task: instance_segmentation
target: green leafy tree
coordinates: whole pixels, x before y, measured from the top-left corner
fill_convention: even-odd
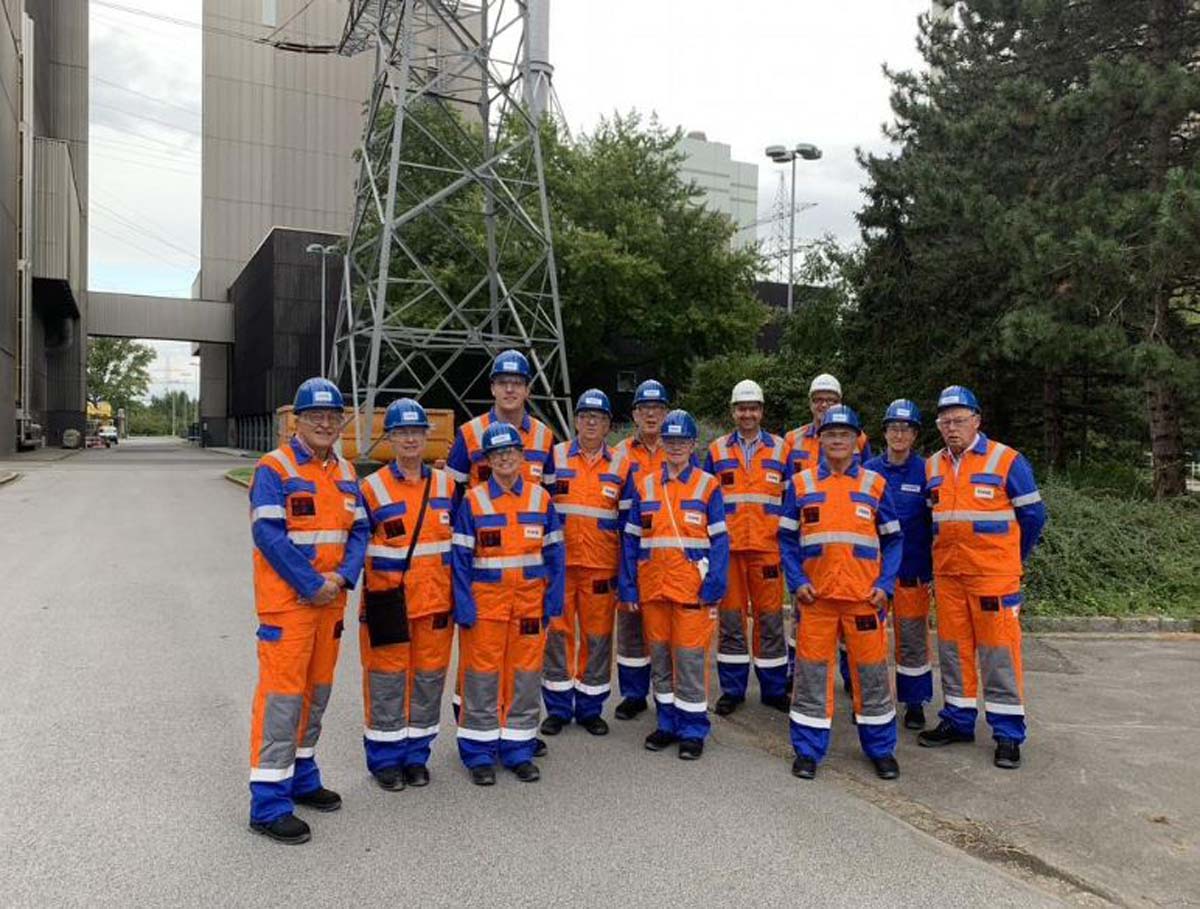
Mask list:
[[[149,389],[150,376],[148,367],[154,358],[154,350],[149,345],[133,340],[116,338],[94,337],[88,339],[87,368],[87,399],[94,404],[105,400],[115,408],[128,408],[135,401],[143,397]]]

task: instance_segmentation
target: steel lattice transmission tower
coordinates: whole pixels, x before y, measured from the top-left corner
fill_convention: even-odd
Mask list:
[[[478,0],[470,4],[440,0],[352,0],[339,51],[346,56],[373,50],[377,62],[359,155],[355,213],[349,234],[330,374],[349,381],[360,414],[370,414],[376,403],[404,395],[452,402],[475,414],[491,403],[488,372],[494,355],[512,347],[527,353],[533,368],[531,407],[565,436],[571,435],[569,380],[539,126],[552,97],[548,56],[548,0]]]

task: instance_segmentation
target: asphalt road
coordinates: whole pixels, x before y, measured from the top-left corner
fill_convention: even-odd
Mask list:
[[[305,847],[282,847],[247,832],[246,772],[249,704],[255,674],[250,549],[244,491],[221,478],[234,459],[159,443],[129,443],[52,462],[23,462],[21,479],[0,488],[0,558],[4,588],[0,642],[0,902],[5,906],[379,904],[439,906],[580,905],[1032,906],[1056,903],[1056,895],[916,829],[834,770],[809,784],[791,778],[784,747],[762,747],[753,712],[741,715],[738,725],[720,722],[702,761],[690,764],[640,748],[650,722],[614,723],[614,735],[596,740],[574,727],[553,741],[540,784],[524,786],[505,773],[489,791],[472,787],[456,759],[448,707],[428,789],[385,794],[371,783],[362,763],[360,693],[356,637],[348,633],[319,754],[327,783],[342,792],[346,807],[336,815],[309,815],[315,838]],[[834,734],[847,741],[853,730],[845,724]]]

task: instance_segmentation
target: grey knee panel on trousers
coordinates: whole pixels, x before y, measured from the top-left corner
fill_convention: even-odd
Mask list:
[[[909,618],[897,619],[895,632],[899,639],[898,657],[900,665],[911,668],[917,668],[922,667],[929,663],[927,624],[925,619]]]
[[[328,703],[331,691],[331,685],[318,685],[313,688],[308,722],[301,743],[302,747],[310,748],[315,747],[320,735],[323,716]]]
[[[612,649],[612,637],[607,635],[587,635],[588,655],[583,675],[583,683],[590,685],[602,685],[608,683],[611,677]]]
[[[782,611],[760,614],[755,620],[755,633],[758,639],[759,646],[758,655],[763,658],[778,658],[786,655],[786,642],[784,632],[784,620]]]
[[[407,679],[405,673],[388,673],[372,671],[368,673],[368,691],[370,706],[371,728],[379,731],[390,732],[402,729],[406,726],[405,708]]]
[[[540,692],[542,681],[542,672],[529,670],[514,672],[514,685],[513,700],[507,712],[505,724],[510,729],[528,730],[536,728],[540,717]]]
[[[462,702],[460,710],[460,724],[463,728],[480,731],[491,731],[499,728],[499,673],[488,673],[471,670],[465,670],[463,679]]]
[[[303,701],[302,695],[289,695],[267,694],[265,700],[262,738],[257,765],[262,768],[281,769],[289,767],[294,763],[297,744],[297,735]]]
[[[706,655],[704,648],[676,648],[673,652],[675,688],[676,697],[685,701],[696,703],[705,703],[707,698],[705,685]]]
[[[673,692],[673,672],[670,646],[664,642],[656,642],[650,646],[651,674],[655,694],[667,694]]]
[[[949,642],[939,639],[938,648],[942,686],[944,695],[959,697],[964,697],[964,685],[962,667],[959,650],[957,642]]]
[[[744,629],[744,620],[741,612],[729,610],[722,610],[718,612],[719,620],[718,653],[729,655],[744,655],[749,653]]]
[[[891,686],[891,676],[887,661],[876,663],[858,664],[857,669],[858,683],[860,687],[861,715],[865,717],[885,716],[895,710]]]
[[[640,612],[630,612],[619,610],[616,616],[617,638],[617,651],[620,656],[635,658],[643,658],[647,655],[642,616]]]
[[[569,680],[570,676],[567,665],[566,633],[550,630],[547,635],[545,645],[543,663],[543,672],[545,680],[559,682]]]
[[[440,722],[441,702],[446,672],[441,670],[413,672],[409,711],[409,726],[424,728],[436,726]]]
[[[1011,652],[1007,647],[998,647],[979,645],[977,649],[980,662],[984,700],[988,703],[1017,706],[1022,703]]]
[[[828,663],[808,661],[797,658],[795,662],[792,708],[799,713],[816,718],[825,718],[827,713]]]

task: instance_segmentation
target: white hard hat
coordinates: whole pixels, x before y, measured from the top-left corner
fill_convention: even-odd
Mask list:
[[[764,394],[760,385],[754,381],[749,379],[740,380],[734,387],[731,396],[731,404],[744,403],[764,403]]]
[[[830,374],[820,374],[813,379],[810,386],[809,393],[810,397],[818,392],[831,392],[837,395],[840,399],[842,395],[841,385],[837,378]]]

